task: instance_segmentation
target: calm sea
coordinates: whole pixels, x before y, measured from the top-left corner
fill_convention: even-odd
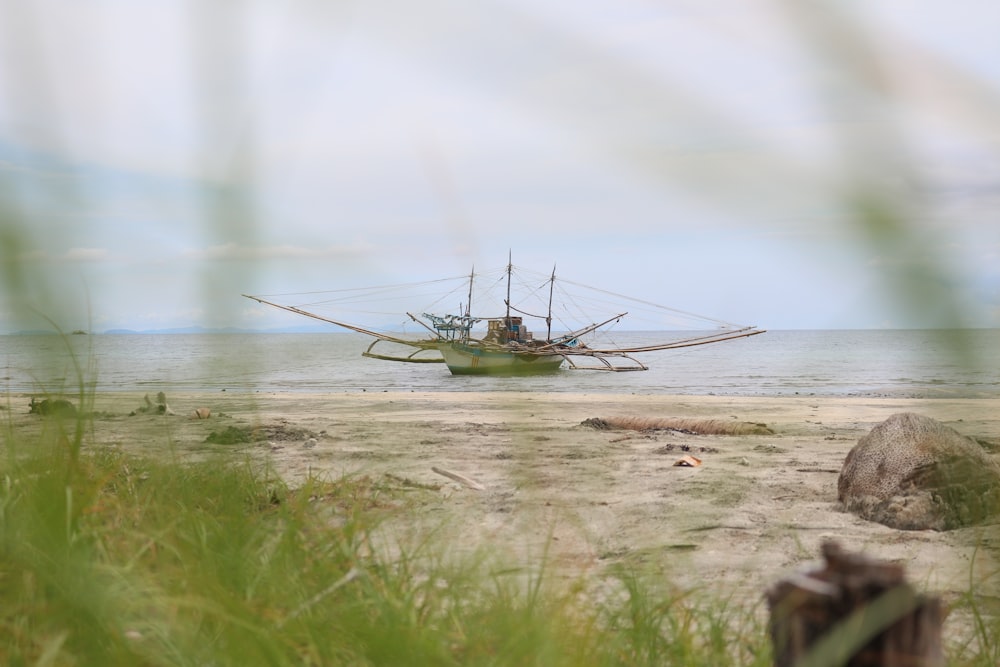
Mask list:
[[[355,333],[294,334],[218,334],[30,336],[0,336],[0,387],[11,392],[59,391],[76,387],[81,373],[101,391],[286,391],[309,392],[392,391],[523,391],[660,394],[896,396],[903,397],[1000,397],[1000,330],[931,331],[917,330],[830,331],[774,331],[748,339],[699,348],[641,355],[650,370],[645,372],[613,373],[565,370],[553,375],[521,378],[451,376],[444,364],[402,364],[361,357],[370,339]],[[656,333],[635,333],[618,336],[622,345],[657,340]]]

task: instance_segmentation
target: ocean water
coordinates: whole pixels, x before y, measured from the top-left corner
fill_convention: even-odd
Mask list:
[[[288,334],[52,335],[0,336],[0,387],[9,392],[44,392],[75,391],[82,377],[99,391],[247,391],[339,392],[368,391],[537,391],[552,392],[776,396],[799,395],[925,397],[1000,397],[1000,330],[831,330],[827,331],[773,331],[754,337],[705,347],[638,355],[650,371],[618,373],[568,370],[545,376],[516,378],[452,376],[443,364],[403,364],[361,357],[371,339],[356,333]],[[619,343],[630,344],[658,340],[655,332],[620,334]]]

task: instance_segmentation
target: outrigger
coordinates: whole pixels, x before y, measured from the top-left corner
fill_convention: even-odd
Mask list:
[[[555,372],[566,363],[568,368],[578,370],[629,371],[649,370],[634,354],[698,346],[754,336],[765,332],[757,327],[734,325],[635,300],[639,304],[711,322],[713,329],[654,344],[630,346],[589,346],[582,338],[619,322],[629,313],[620,312],[599,322],[578,326],[569,332],[553,335],[553,298],[556,286],[555,269],[540,288],[548,287],[547,310],[544,315],[533,315],[522,307],[513,305],[511,289],[515,274],[513,266],[509,261],[500,279],[505,278],[506,295],[502,302],[504,314],[489,316],[472,315],[477,280],[488,278],[487,282],[495,286],[501,281],[471,272],[468,277],[468,295],[459,315],[422,312],[420,316],[407,312],[407,316],[429,333],[431,337],[409,338],[372,330],[319,314],[294,305],[280,304],[262,296],[242,295],[257,302],[328,323],[369,336],[374,339],[362,355],[369,358],[406,363],[445,363],[453,375],[523,375]],[[384,354],[373,351],[379,343],[415,348],[407,354]],[[526,317],[545,322],[545,338],[537,338],[524,322]],[[486,332],[478,333],[474,328],[481,322],[486,322]],[[609,295],[601,290],[572,283],[576,286]],[[538,282],[529,292],[537,299]],[[387,288],[371,288],[382,292]]]

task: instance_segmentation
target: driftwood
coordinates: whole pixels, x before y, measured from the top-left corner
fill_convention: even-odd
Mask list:
[[[449,478],[477,491],[485,490],[486,487],[479,483],[463,475],[437,467],[430,468],[436,473]]]
[[[143,397],[144,405],[131,412],[129,416],[134,416],[138,414],[153,413],[157,414],[174,415],[174,412],[167,403],[165,393],[161,391],[157,395],[157,403],[155,404],[151,401],[148,394]]]
[[[859,554],[848,554],[833,541],[822,546],[825,567],[808,573],[792,575],[773,586],[766,595],[770,611],[770,632],[773,642],[776,667],[806,667],[816,665],[843,665],[849,667],[940,667],[944,665],[941,630],[943,612],[939,598],[918,595],[905,580],[902,566],[874,560]]]

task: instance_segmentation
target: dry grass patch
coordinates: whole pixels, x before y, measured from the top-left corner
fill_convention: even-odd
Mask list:
[[[774,431],[765,424],[749,422],[738,422],[710,419],[629,417],[614,417],[610,418],[593,418],[585,420],[582,425],[601,430],[622,429],[639,431],[668,430],[701,435],[774,435]]]

